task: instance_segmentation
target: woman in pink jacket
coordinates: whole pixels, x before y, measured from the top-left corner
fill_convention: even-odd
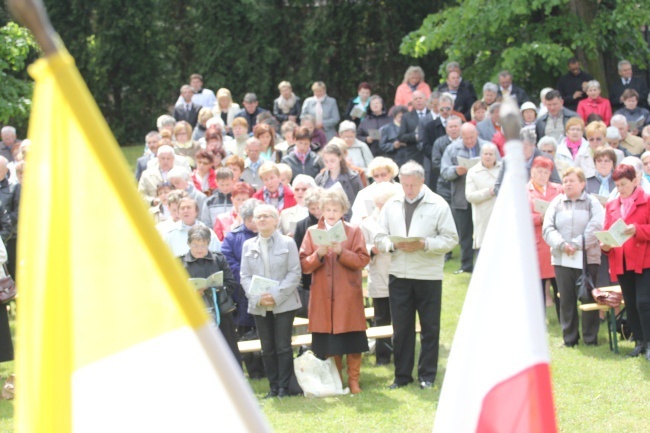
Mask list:
[[[587,90],[586,90],[588,97],[580,101],[577,108],[577,112],[587,125],[587,119],[591,113],[598,114],[603,120],[607,126],[609,126],[612,115],[611,105],[608,99],[601,97],[601,88],[599,82],[595,80],[592,80],[587,83]]]
[[[395,106],[402,105],[409,107],[409,111],[411,108],[411,103],[413,92],[420,91],[424,93],[427,99],[428,99],[431,93],[430,86],[424,81],[425,77],[425,74],[422,68],[418,66],[410,66],[405,73],[403,83],[397,87],[394,104]]]
[[[620,247],[614,247],[609,245],[601,244],[602,250],[609,256],[610,274],[613,281],[618,279],[625,301],[628,318],[636,344],[634,349],[628,356],[635,357],[645,352],[646,359],[650,362],[650,204],[649,197],[639,185],[639,180],[633,167],[629,165],[622,164],[614,170],[612,177],[621,196],[608,202],[606,206],[604,225],[604,231],[608,229],[621,218],[626,226],[624,233],[632,236]]]

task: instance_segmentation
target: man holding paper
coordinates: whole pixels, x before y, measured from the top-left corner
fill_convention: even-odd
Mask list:
[[[400,181],[404,194],[398,194],[389,199],[383,207],[379,217],[379,232],[374,241],[381,252],[391,252],[392,258],[389,273],[389,299],[394,332],[393,336],[395,377],[390,389],[401,388],[414,381],[412,375],[414,365],[415,345],[415,312],[417,311],[421,327],[421,350],[418,366],[418,381],[421,389],[430,388],[435,380],[437,372],[441,303],[442,280],[445,254],[457,245],[458,237],[449,206],[441,197],[434,193],[424,184],[425,176],[424,167],[413,161],[409,161],[400,168]],[[402,240],[395,237],[416,238]]]

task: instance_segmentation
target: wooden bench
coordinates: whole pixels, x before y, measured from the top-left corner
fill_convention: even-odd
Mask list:
[[[610,350],[617,354],[619,353],[618,344],[616,314],[615,309],[608,306],[595,303],[581,304],[578,308],[582,311],[604,311],[606,314],[606,318],[608,333],[608,339]],[[609,286],[607,287],[598,288],[602,291],[620,292],[620,286]],[[624,301],[621,301],[621,306],[624,306]]]

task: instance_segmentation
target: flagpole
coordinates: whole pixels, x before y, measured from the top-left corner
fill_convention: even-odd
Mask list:
[[[43,51],[45,58],[53,55],[64,49],[64,45],[51,23],[42,0],[6,0],[6,4],[13,17],[30,30]]]

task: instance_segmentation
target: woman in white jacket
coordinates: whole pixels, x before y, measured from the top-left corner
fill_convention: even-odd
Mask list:
[[[472,204],[472,216],[474,228],[474,239],[473,248],[477,250],[480,249],[496,199],[494,188],[495,183],[501,169],[501,161],[497,161],[498,150],[495,144],[489,143],[485,143],[481,149],[481,162],[477,164],[468,171],[466,179],[466,188],[465,193],[467,201]]]

